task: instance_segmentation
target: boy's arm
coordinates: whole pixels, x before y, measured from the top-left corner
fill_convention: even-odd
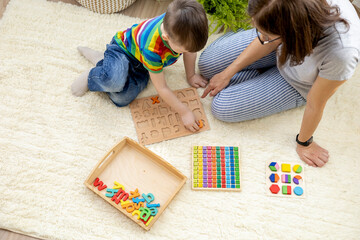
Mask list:
[[[195,73],[195,65],[197,53],[190,52],[187,52],[183,53],[183,58],[186,74],[187,80],[189,84],[193,87],[199,88],[200,87],[204,87],[206,86],[208,82],[204,77],[200,75]]]
[[[196,120],[195,116],[192,111],[179,100],[167,85],[165,79],[163,72],[159,73],[154,73],[150,72],[149,71],[151,80],[160,96],[165,102],[177,112],[181,115],[181,118],[185,127],[189,130],[193,132],[199,130],[199,127]]]

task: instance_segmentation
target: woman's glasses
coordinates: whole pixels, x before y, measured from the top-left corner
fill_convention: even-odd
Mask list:
[[[257,36],[261,44],[264,45],[270,43],[279,39],[281,38],[279,37],[278,37],[274,39],[270,40],[268,36],[263,35],[259,32],[257,28],[255,28],[256,30]],[[265,40],[263,41],[260,36],[261,36],[267,40]]]

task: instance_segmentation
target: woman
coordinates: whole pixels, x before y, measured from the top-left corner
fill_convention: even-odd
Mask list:
[[[344,82],[352,76],[360,58],[360,21],[355,10],[349,1],[345,0],[249,0],[248,11],[255,29],[227,34],[218,39],[203,52],[199,60],[199,68],[203,76],[210,80],[201,97],[215,96],[212,103],[212,111],[216,118],[230,122],[236,122],[259,118],[300,106],[306,105],[300,130],[296,138],[298,155],[303,161],[312,166],[322,167],[328,161],[329,157],[328,151],[314,142],[312,136],[321,120],[323,111],[328,100]]]

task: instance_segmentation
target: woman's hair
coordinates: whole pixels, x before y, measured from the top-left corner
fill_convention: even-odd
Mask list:
[[[343,22],[348,29],[349,25],[346,20],[340,17],[340,9],[336,6],[331,6],[324,0],[249,0],[248,9],[248,13],[255,25],[264,31],[281,37],[282,41],[282,47],[279,60],[281,66],[289,59],[292,66],[301,64],[304,60],[305,56],[311,54],[321,38],[325,36],[324,31],[338,22]]]
[[[174,0],[168,7],[163,22],[166,33],[179,44],[186,48],[189,52],[196,52],[202,49],[205,45],[207,41],[208,37],[208,22],[205,11],[202,5],[195,0]]]

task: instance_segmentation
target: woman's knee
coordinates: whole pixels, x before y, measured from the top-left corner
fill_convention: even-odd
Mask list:
[[[223,100],[219,97],[215,96],[212,102],[211,108],[213,116],[217,119],[221,121],[228,122],[240,122],[249,120],[253,119],[252,114],[249,114],[246,109],[246,106],[241,106],[241,103],[236,103],[236,106],[233,105],[228,103],[228,102]]]
[[[214,60],[215,58],[216,57],[211,54],[211,50],[209,49],[205,49],[205,51],[201,53],[200,57],[199,58],[198,65],[200,73],[207,79],[211,79],[215,74],[213,74],[212,69],[214,69],[214,68],[211,63],[211,60]]]

